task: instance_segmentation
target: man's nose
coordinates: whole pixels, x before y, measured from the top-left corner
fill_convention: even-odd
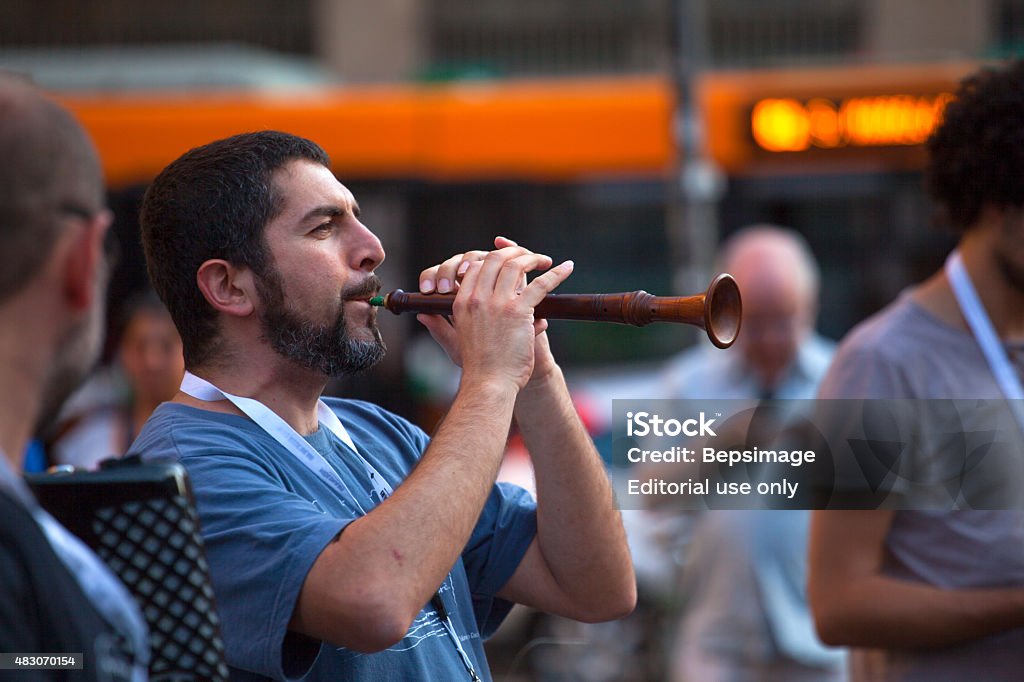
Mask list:
[[[353,236],[352,255],[354,267],[362,270],[373,271],[385,260],[385,251],[378,237],[365,225],[359,222],[358,227]]]

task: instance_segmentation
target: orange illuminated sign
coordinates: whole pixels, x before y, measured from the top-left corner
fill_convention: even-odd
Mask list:
[[[330,153],[336,173],[350,179],[430,178],[435,180],[530,179],[544,182],[619,176],[659,177],[671,172],[678,152],[672,126],[676,92],[671,81],[662,75],[644,75],[417,84],[337,86],[299,94],[243,91],[67,93],[61,98],[87,128],[100,151],[108,181],[113,186],[146,182],[186,149],[247,130],[279,129],[314,139]],[[697,80],[697,100],[706,125],[705,152],[726,174],[739,174],[789,168],[844,169],[853,164],[876,164],[891,168],[920,169],[925,159],[920,145],[931,132],[959,79],[977,69],[978,63],[943,62],[934,64],[854,64],[815,68],[707,72]]]
[[[750,115],[750,130],[755,142],[761,149],[772,152],[799,152],[814,148],[831,149],[846,147],[872,147],[918,145],[925,141],[939,122],[945,106],[952,97],[950,93],[923,95],[904,94],[850,97],[839,100],[820,98],[803,99],[789,98],[764,98],[755,103]]]

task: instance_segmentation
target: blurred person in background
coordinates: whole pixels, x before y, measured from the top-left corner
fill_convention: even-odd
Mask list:
[[[822,645],[815,632],[805,594],[806,548],[810,513],[797,510],[711,510],[689,513],[681,525],[674,553],[684,562],[681,591],[683,607],[671,660],[672,679],[684,682],[807,681],[844,679],[844,652]],[[819,287],[819,266],[804,239],[795,231],[769,225],[756,225],[739,230],[724,243],[719,257],[720,269],[735,276],[743,297],[742,333],[729,353],[703,345],[686,351],[670,362],[665,375],[667,399],[812,399],[831,359],[835,345],[815,332]]]
[[[58,435],[50,448],[53,464],[66,464],[93,470],[101,460],[111,457],[120,457],[125,453],[145,422],[159,404],[173,398],[180,385],[184,370],[181,339],[166,308],[152,290],[137,293],[124,306],[118,326],[117,361],[116,370],[121,377],[112,402],[95,405],[68,418],[57,427]]]
[[[926,184],[942,215],[962,236],[942,269],[855,328],[841,344],[820,392],[823,398],[892,399],[1022,399],[1021,378],[1024,365],[1024,124],[1024,62],[1017,61],[998,69],[985,69],[964,80],[927,145]],[[818,629],[825,641],[852,647],[851,674],[854,680],[953,682],[968,679],[994,681],[1020,680],[1024,671],[1024,515],[1019,511],[922,511],[916,510],[815,511],[812,526],[809,593]]]
[[[79,670],[21,670],[10,673],[18,679],[145,680],[148,651],[146,628],[132,598],[100,560],[38,505],[20,474],[25,448],[37,422],[49,418],[96,361],[100,348],[103,323],[103,300],[109,274],[102,247],[113,216],[105,207],[102,174],[94,147],[71,114],[19,79],[0,74],[0,359],[0,520],[0,653],[78,653],[84,666]]]
[[[685,351],[669,361],[664,378],[666,396],[674,398],[728,398],[800,399],[813,397],[831,359],[835,344],[814,331],[818,308],[819,268],[805,240],[795,231],[771,225],[755,225],[738,230],[723,245],[719,256],[720,270],[733,274],[741,288],[743,311],[741,332],[732,349],[724,353],[706,343]]]

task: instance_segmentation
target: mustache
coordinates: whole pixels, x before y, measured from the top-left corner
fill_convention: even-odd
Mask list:
[[[382,283],[377,275],[371,274],[361,282],[344,290],[342,297],[345,300],[354,300],[367,299],[376,295],[382,287]]]

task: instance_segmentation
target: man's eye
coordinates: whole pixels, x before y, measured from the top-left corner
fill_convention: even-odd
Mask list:
[[[312,231],[312,233],[321,235],[326,234],[332,231],[334,227],[334,222],[325,222],[315,227]]]

